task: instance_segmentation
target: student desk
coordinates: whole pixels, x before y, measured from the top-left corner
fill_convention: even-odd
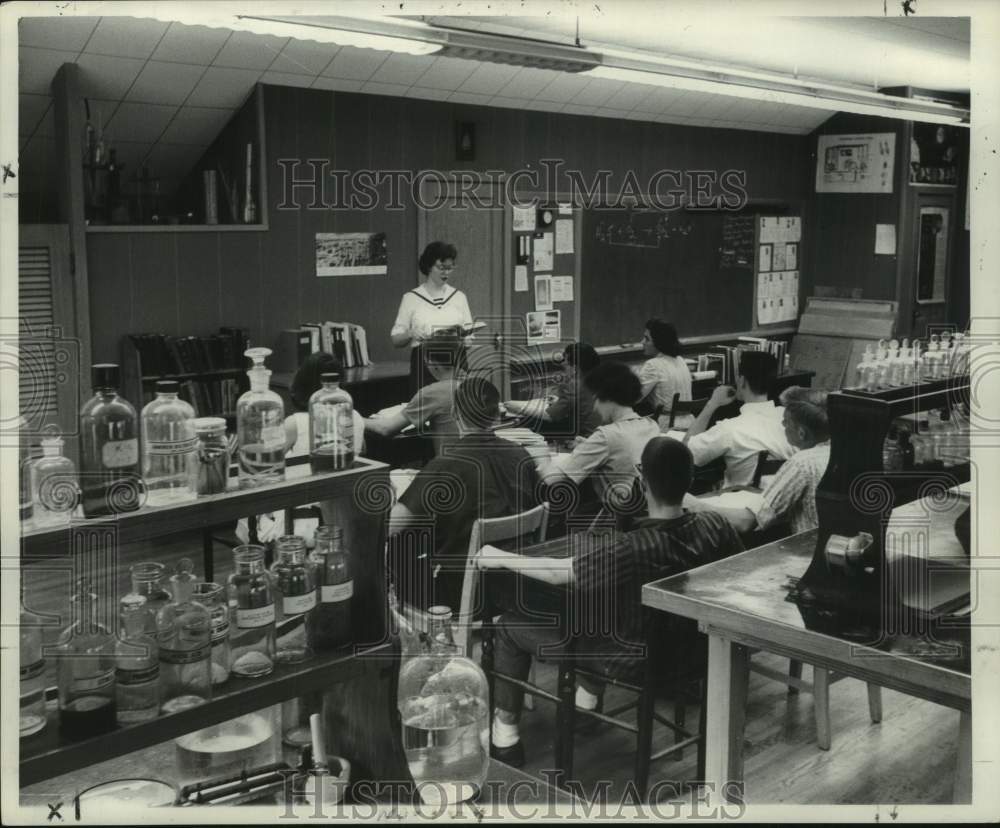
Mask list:
[[[643,587],[643,603],[653,608],[697,620],[709,639],[709,660],[706,747],[706,780],[722,792],[725,782],[743,782],[742,750],[750,649],[760,649],[822,667],[961,711],[958,766],[956,770],[955,802],[969,801],[971,786],[971,683],[968,627],[935,625],[925,634],[881,636],[875,628],[865,629],[857,616],[840,618],[835,611],[815,611],[788,599],[789,580],[802,576],[812,559],[817,533],[814,529]]]

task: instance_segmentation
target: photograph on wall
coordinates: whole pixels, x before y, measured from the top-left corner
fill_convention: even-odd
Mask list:
[[[534,281],[536,310],[552,310],[552,290],[551,277],[548,275],[537,275]]]
[[[815,186],[816,192],[845,193],[891,193],[893,189],[893,168],[896,136],[893,132],[861,135],[821,135],[818,139]]]
[[[317,233],[315,239],[316,273],[318,277],[358,275],[387,275],[387,242],[385,233]]]
[[[954,187],[957,183],[958,173],[958,159],[957,128],[938,124],[926,123],[914,123],[910,147],[909,180],[910,185],[922,185]]]
[[[526,313],[527,335],[528,344],[557,341],[561,341],[561,311],[556,310],[530,312]]]

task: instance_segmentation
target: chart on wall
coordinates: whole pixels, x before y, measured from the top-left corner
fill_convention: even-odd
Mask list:
[[[896,138],[894,133],[852,135],[822,135],[818,138],[815,186],[816,193],[892,193],[895,146]]]
[[[801,218],[797,216],[758,216],[755,297],[755,324],[759,326],[794,321],[799,315],[799,249],[802,229]]]

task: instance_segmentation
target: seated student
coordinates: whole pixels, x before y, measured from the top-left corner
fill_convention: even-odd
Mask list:
[[[464,362],[464,340],[455,332],[450,330],[437,333],[422,344],[427,371],[433,376],[434,381],[420,388],[402,410],[386,416],[374,416],[366,419],[364,425],[366,431],[385,437],[391,437],[413,424],[418,434],[430,435],[433,439],[436,454],[440,454],[443,443],[458,434],[453,414],[454,396],[461,379]]]
[[[692,397],[692,378],[686,362],[680,355],[681,349],[675,326],[661,319],[655,318],[647,321],[643,339],[644,354],[650,357],[637,373],[642,384],[642,399],[648,402],[653,410],[660,409],[661,413],[659,420],[662,429],[669,423],[674,394],[680,393],[679,401],[690,401]]]
[[[767,397],[776,378],[777,362],[773,355],[762,352],[750,351],[743,353],[739,366],[736,389],[726,386],[717,387],[705,407],[688,429],[685,438],[697,465],[705,465],[720,456],[726,458],[725,486],[749,485],[753,479],[759,453],[766,450],[775,458],[784,460],[792,456],[796,450],[788,441],[782,425],[783,411]],[[738,416],[720,421],[710,429],[705,430],[717,409],[733,402],[734,398],[742,399],[743,405]]]
[[[738,532],[743,533],[759,528],[764,529],[777,522],[788,522],[793,534],[816,528],[818,524],[815,497],[817,487],[826,470],[830,456],[829,428],[826,407],[826,392],[797,387],[787,388],[781,395],[784,410],[783,425],[788,442],[799,450],[782,465],[765,489],[759,507],[738,509],[713,507],[710,499],[687,498],[685,505],[693,510],[710,509],[728,519]]]
[[[580,544],[577,556],[564,558],[529,557],[486,547],[477,558],[478,567],[508,569],[553,585],[574,583],[582,601],[572,604],[598,612],[600,607],[613,608],[613,617],[588,619],[585,628],[607,630],[603,635],[588,635],[577,642],[575,658],[579,665],[610,678],[633,678],[641,663],[648,632],[640,598],[643,585],[744,551],[742,542],[728,522],[711,512],[688,513],[680,505],[692,481],[693,458],[684,444],[664,435],[649,440],[641,455],[641,475],[650,515],[629,532],[606,538],[605,543]],[[559,657],[560,645],[565,645],[565,631],[555,626],[533,626],[531,619],[512,611],[502,614],[495,637],[494,670],[526,681],[533,657]],[[519,687],[497,679],[494,694],[495,709],[491,751],[496,758],[513,765],[523,764],[523,747],[519,740],[518,724],[524,695]],[[697,645],[697,627],[695,623],[667,615],[668,629],[657,626],[657,642],[667,649],[656,656],[658,663],[682,658]],[[577,707],[596,709],[604,685],[581,676],[576,699]]]
[[[635,374],[625,364],[612,362],[598,365],[585,377],[584,384],[595,397],[594,408],[603,423],[586,439],[579,438],[576,446],[565,462],[558,464],[552,462],[547,449],[535,452],[540,465],[539,472],[544,483],[551,484],[567,479],[579,485],[590,478],[599,501],[606,504],[612,488],[623,497],[627,496],[636,475],[635,467],[647,442],[660,434],[659,426],[650,419],[637,414],[632,407],[641,393],[641,385]]]
[[[449,444],[444,455],[434,458],[419,472],[391,511],[389,520],[390,560],[398,597],[407,603],[428,606],[441,603],[458,612],[464,574],[468,564],[468,546],[473,522],[477,519],[514,515],[537,506],[540,487],[534,463],[521,445],[497,437],[492,429],[499,421],[499,392],[489,381],[474,376],[464,381],[455,393],[455,411],[462,437]],[[435,546],[432,559],[421,564],[403,557],[417,552],[419,544],[405,537],[405,533],[429,530]],[[433,590],[428,589],[427,580],[433,580]]]
[[[578,436],[588,437],[601,423],[600,417],[594,409],[594,399],[582,380],[600,363],[600,358],[593,346],[585,343],[570,343],[563,351],[564,364],[562,374],[557,377],[554,386],[555,399],[550,403],[540,417],[542,424],[538,430],[549,431],[547,425],[564,425],[568,428],[573,428]],[[529,401],[508,401],[503,404],[510,413],[521,414],[528,410]]]

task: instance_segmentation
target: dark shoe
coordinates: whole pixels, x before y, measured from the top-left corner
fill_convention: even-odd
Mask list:
[[[525,758],[523,742],[519,741],[511,746],[500,748],[491,743],[490,746],[490,754],[491,758],[515,768],[521,768],[525,762]]]

